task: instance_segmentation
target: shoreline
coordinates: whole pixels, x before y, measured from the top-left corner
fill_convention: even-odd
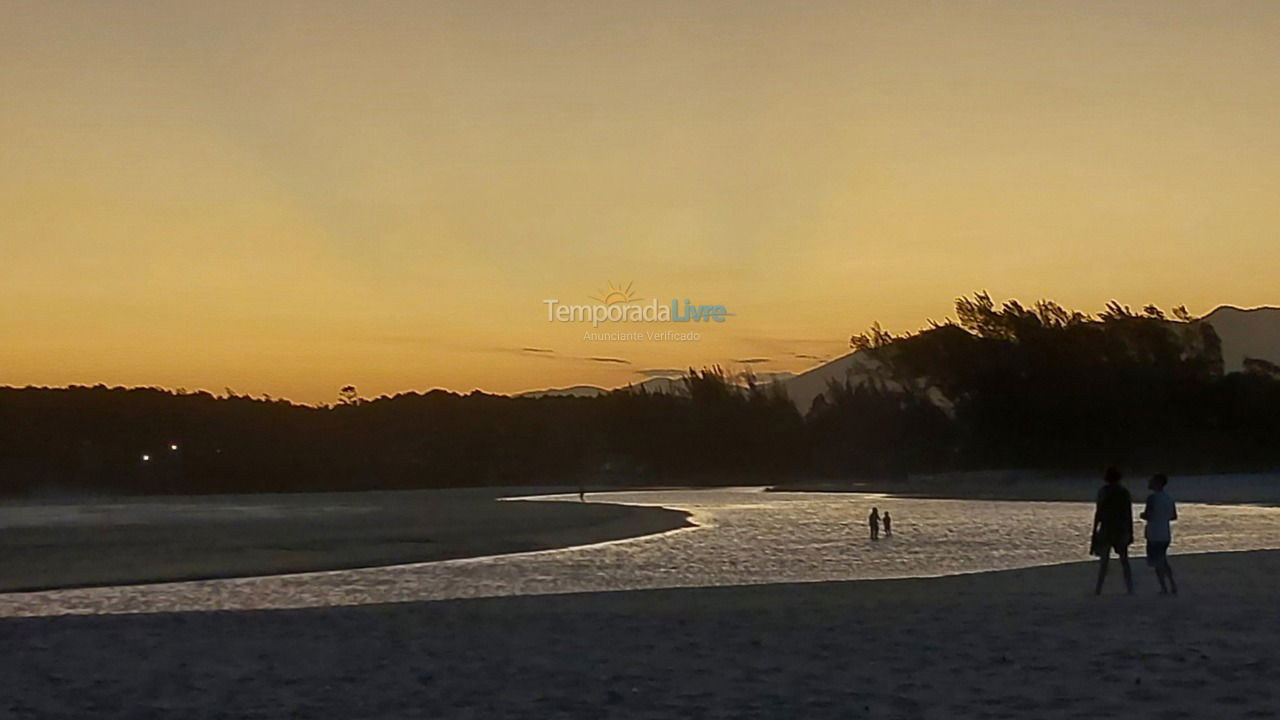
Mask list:
[[[632,506],[602,502],[508,500],[510,487],[460,490],[289,495],[128,498],[71,505],[30,504],[6,509],[12,514],[28,511],[69,514],[73,521],[39,525],[40,518],[5,517],[10,524],[0,528],[0,541],[9,557],[0,567],[0,594],[303,574],[499,556],[559,549],[638,538],[692,526],[689,513],[672,508]],[[529,497],[545,494],[537,488],[521,488],[517,491]]]
[[[1117,572],[1100,598],[1092,595],[1093,565],[1088,562],[932,578],[690,588],[473,599],[308,609],[0,619],[15,657],[0,680],[11,713],[57,718],[95,715],[280,717],[299,714],[324,720],[355,717],[624,718],[700,717],[1123,718],[1134,714],[1203,718],[1229,709],[1232,717],[1269,717],[1277,703],[1280,672],[1273,655],[1280,633],[1275,575],[1280,572],[1280,550],[1173,556],[1184,594],[1176,598],[1156,596],[1150,570],[1136,562],[1137,596],[1124,596]]]
[[[76,505],[30,505],[44,510],[91,510],[104,514],[70,528],[54,526],[31,528],[35,540],[56,539],[27,553],[13,541],[13,507],[0,509],[0,540],[5,542],[12,560],[0,565],[0,593],[16,595],[63,591],[120,589],[207,580],[248,581],[284,578],[291,583],[305,583],[305,575],[386,570],[423,564],[480,562],[504,556],[534,554],[622,542],[697,527],[693,513],[677,502],[629,505],[606,495],[616,489],[595,488],[585,504],[564,488],[517,487],[435,491],[413,491],[274,496],[217,496],[140,498]],[[926,483],[857,483],[738,487],[757,492],[871,493],[888,490],[899,498],[959,498],[982,501],[1033,500],[1062,500],[1079,503],[1081,499],[1060,497],[1064,487],[1076,492],[1082,480],[1019,479],[992,483],[990,478],[928,478]],[[140,528],[128,524],[139,516],[151,517],[155,526]],[[1255,476],[1253,484],[1270,488],[1273,478]],[[950,576],[955,571],[912,575],[916,578]],[[1179,488],[1179,502],[1197,502],[1182,492],[1192,479]],[[374,578],[367,581],[381,587],[391,580]],[[340,595],[352,596],[353,590],[342,585]],[[475,583],[459,577],[452,582]],[[326,582],[333,591],[337,579]],[[661,491],[650,488],[626,492]]]
[[[1032,472],[982,472],[911,476],[905,479],[802,479],[788,483],[776,483],[765,487],[763,492],[828,493],[863,493],[922,499],[1058,502],[1093,502],[1098,489],[1102,484],[1101,475],[1039,475]],[[1170,475],[1169,491],[1178,502],[1210,504],[1280,506],[1280,473],[1253,473],[1249,474]],[[1139,502],[1146,492],[1146,475],[1127,476],[1122,482]]]

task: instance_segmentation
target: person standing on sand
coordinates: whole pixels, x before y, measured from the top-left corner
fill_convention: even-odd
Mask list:
[[[1134,592],[1128,556],[1128,548],[1133,539],[1132,526],[1132,497],[1126,488],[1120,484],[1121,474],[1116,467],[1108,467],[1104,475],[1105,483],[1098,493],[1092,529],[1091,552],[1100,558],[1095,593],[1100,595],[1107,572],[1112,548],[1116,551],[1120,561],[1128,595]]]
[[[1156,474],[1149,480],[1148,487],[1152,492],[1147,498],[1145,508],[1140,516],[1145,522],[1145,535],[1147,543],[1146,557],[1148,565],[1154,568],[1160,587],[1160,594],[1168,594],[1170,590],[1176,596],[1178,591],[1172,570],[1167,558],[1167,552],[1171,542],[1171,521],[1178,520],[1176,505],[1164,489],[1168,482],[1167,476],[1163,474]]]
[[[868,519],[870,530],[870,537],[873,541],[879,539],[880,529],[880,516],[877,508],[873,507]]]
[[[886,510],[882,517],[883,528],[885,537],[892,537],[892,523],[890,513]]]
[[[579,496],[580,502],[585,502],[585,486],[580,486],[578,494]]]

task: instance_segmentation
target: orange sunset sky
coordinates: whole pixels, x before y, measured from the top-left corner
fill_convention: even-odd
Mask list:
[[[76,2],[3,0],[0,53],[0,385],[120,384],[234,390],[325,403],[350,382],[365,395],[439,387],[503,392],[580,383],[615,385],[642,379],[648,370],[753,360],[756,371],[800,370],[844,351],[848,336],[877,320],[896,332],[948,315],[954,296],[986,288],[998,299],[1047,297],[1094,312],[1108,300],[1210,308],[1275,303],[1280,256],[1280,2],[482,2]],[[543,299],[586,304],[612,283],[633,283],[638,297],[722,304],[735,314],[693,342],[590,342],[583,325],[548,323]],[[690,330],[671,325],[601,329]]]

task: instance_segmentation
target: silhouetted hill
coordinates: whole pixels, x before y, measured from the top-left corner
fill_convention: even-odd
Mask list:
[[[1249,309],[1222,306],[1200,319],[1214,327],[1220,341],[1225,373],[1245,371],[1245,359],[1263,360],[1280,367],[1280,308],[1268,307]],[[813,368],[783,382],[786,391],[801,412],[808,412],[819,395],[827,394],[833,385],[856,384],[883,380],[886,367],[869,352],[855,350],[836,359]],[[945,407],[947,402],[938,397],[938,402]]]
[[[872,358],[870,354],[854,351],[797,375],[781,383],[791,400],[801,412],[808,412],[817,398],[827,392],[833,385],[858,384],[871,378],[880,363]]]
[[[1222,306],[1205,316],[1205,320],[1212,325],[1221,340],[1224,369],[1228,372],[1238,372],[1245,369],[1244,364],[1246,359],[1259,359],[1280,366],[1280,308],[1270,307],[1243,309],[1230,306]]]
[[[532,398],[555,397],[597,397],[605,394],[610,391],[599,386],[587,385],[576,385],[562,388],[550,388],[539,390],[534,390],[517,393],[515,397]]]
[[[553,388],[527,391],[515,394],[515,396],[525,398],[560,397],[596,397],[617,391],[628,391],[661,394],[674,394],[678,395],[687,393],[683,377],[652,377],[640,382],[609,389],[591,385],[577,385],[564,388]]]
[[[530,398],[551,397],[595,397],[619,391],[669,395],[688,395],[688,374],[678,376],[660,376],[648,378],[642,381],[611,388],[604,388],[592,385],[578,385],[562,388],[552,388],[526,391],[514,394],[518,397]],[[758,379],[753,375],[748,373],[740,374],[732,379],[731,383],[745,392],[750,384],[767,385],[776,382],[783,383],[792,377],[790,373],[777,372]]]

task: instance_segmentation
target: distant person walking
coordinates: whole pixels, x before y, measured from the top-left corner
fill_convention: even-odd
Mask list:
[[[580,502],[585,502],[585,486],[580,486],[578,493]]]
[[[892,522],[890,514],[887,510],[883,513],[882,518],[883,528],[885,537],[892,537]]]
[[[869,516],[868,519],[870,530],[870,539],[874,541],[879,539],[880,531],[881,519],[877,508],[873,507]]]
[[[1146,501],[1145,509],[1140,516],[1145,522],[1146,552],[1148,566],[1154,567],[1160,587],[1160,593],[1177,595],[1178,591],[1171,566],[1168,561],[1167,552],[1171,543],[1171,528],[1170,523],[1178,518],[1176,504],[1165,490],[1168,480],[1165,474],[1156,474],[1149,481],[1148,488],[1152,491]]]
[[[1098,492],[1092,531],[1091,552],[1100,558],[1095,593],[1100,594],[1107,574],[1111,550],[1115,550],[1120,560],[1127,592],[1133,594],[1133,585],[1127,549],[1133,540],[1132,519],[1132,498],[1128,490],[1120,484],[1121,474],[1116,467],[1108,467],[1104,475],[1104,484]]]

